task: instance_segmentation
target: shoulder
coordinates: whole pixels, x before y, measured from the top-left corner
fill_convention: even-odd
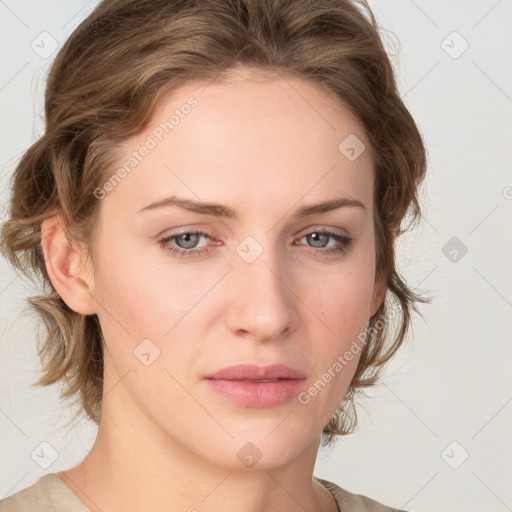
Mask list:
[[[11,495],[0,501],[0,512],[45,512],[49,510],[53,512],[90,512],[54,472],[40,478],[34,484]]]
[[[403,510],[390,507],[376,501],[366,496],[352,493],[340,487],[334,483],[315,476],[313,477],[326,487],[333,495],[338,504],[341,512],[407,512]]]

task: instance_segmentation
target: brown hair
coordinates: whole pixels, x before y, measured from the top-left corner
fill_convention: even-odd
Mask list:
[[[40,315],[46,328],[45,341],[38,347],[44,371],[37,384],[46,385],[62,381],[62,398],[76,397],[85,413],[98,424],[101,414],[103,379],[103,338],[97,315],[82,315],[70,309],[54,289],[47,273],[40,244],[42,220],[59,211],[68,240],[84,241],[94,264],[94,236],[101,203],[93,193],[112,174],[116,149],[121,142],[145,128],[161,98],[172,89],[192,80],[216,80],[227,70],[240,66],[270,71],[312,81],[343,103],[365,127],[373,155],[375,172],[374,211],[377,273],[387,282],[386,300],[369,322],[368,339],[346,397],[322,432],[322,444],[327,447],[336,437],[353,431],[357,421],[353,400],[356,393],[375,383],[384,364],[393,356],[402,343],[409,328],[415,303],[430,301],[409,288],[395,267],[395,239],[421,217],[417,191],[426,171],[426,153],[420,132],[398,93],[392,66],[382,43],[375,17],[365,0],[104,0],[81,22],[62,47],[51,68],[45,95],[45,133],[24,154],[13,174],[9,218],[1,228],[1,250],[11,263],[29,277],[38,276],[45,294],[27,298],[32,309]],[[400,313],[397,328],[392,332],[387,316],[392,308]],[[408,215],[411,221],[405,229],[402,224]]]

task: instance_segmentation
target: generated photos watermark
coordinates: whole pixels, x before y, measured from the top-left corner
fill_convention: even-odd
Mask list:
[[[94,190],[93,195],[100,200],[104,198],[106,194],[115,188],[149,153],[170,133],[191,113],[192,109],[198,105],[198,100],[194,97],[189,97],[187,101],[178,108],[174,109],[174,113],[170,116],[168,120],[162,122],[152,130],[151,134],[147,136],[145,142],[136,150],[126,160],[110,177],[103,185],[102,187],[98,187]]]
[[[385,327],[385,325],[395,317],[399,309],[397,303],[393,303],[376,321],[375,323],[359,333],[350,346],[343,354],[338,356],[331,366],[306,390],[301,392],[297,397],[299,403],[306,405],[310,402],[312,398],[318,395],[326,386],[332,380],[362,351],[369,336],[373,338],[381,330]]]

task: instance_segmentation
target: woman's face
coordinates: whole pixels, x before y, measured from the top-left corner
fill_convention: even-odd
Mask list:
[[[106,343],[103,419],[120,433],[136,433],[160,446],[179,446],[225,467],[276,466],[290,462],[308,447],[318,446],[320,433],[344,397],[358,363],[365,327],[383,299],[383,289],[375,285],[375,256],[373,218],[373,172],[369,146],[362,127],[325,92],[310,83],[293,78],[254,79],[252,74],[241,75],[230,83],[191,83],[174,90],[161,105],[148,128],[125,143],[119,156],[118,178],[97,194],[101,199],[101,216],[98,235],[98,269],[93,292]],[[222,369],[239,364],[265,365],[286,364],[304,377],[291,380],[279,372],[277,382],[245,382],[205,378]],[[334,208],[305,208],[342,199]]]

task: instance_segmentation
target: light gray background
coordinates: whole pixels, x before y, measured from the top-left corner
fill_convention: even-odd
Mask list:
[[[384,34],[386,44],[393,56],[402,93],[425,138],[429,153],[429,174],[422,194],[425,216],[420,228],[399,242],[399,262],[406,281],[434,294],[434,304],[420,307],[425,319],[415,317],[413,333],[397,358],[388,367],[382,382],[360,406],[358,433],[340,440],[332,451],[320,450],[315,474],[390,505],[412,511],[512,511],[512,489],[510,427],[512,422],[511,347],[512,307],[511,237],[512,203],[512,0],[447,1],[443,0],[375,0],[370,2],[381,25],[396,35]],[[70,429],[65,425],[70,416],[69,409],[59,403],[57,388],[41,389],[31,387],[38,374],[35,319],[21,313],[27,295],[36,293],[31,284],[18,277],[3,258],[0,262],[0,498],[29,486],[44,474],[73,466],[85,456],[93,441],[96,427],[87,422]],[[4,220],[8,180],[21,154],[41,133],[44,83],[48,65],[54,57],[40,54],[51,49],[51,37],[60,45],[97,2],[71,0],[21,1],[0,1],[1,59],[0,97],[1,111],[0,212]],[[39,466],[34,452],[45,441],[56,450],[57,459],[47,469]],[[456,246],[445,245],[454,237]],[[461,243],[468,249],[462,256]],[[53,454],[46,444],[42,450]]]

